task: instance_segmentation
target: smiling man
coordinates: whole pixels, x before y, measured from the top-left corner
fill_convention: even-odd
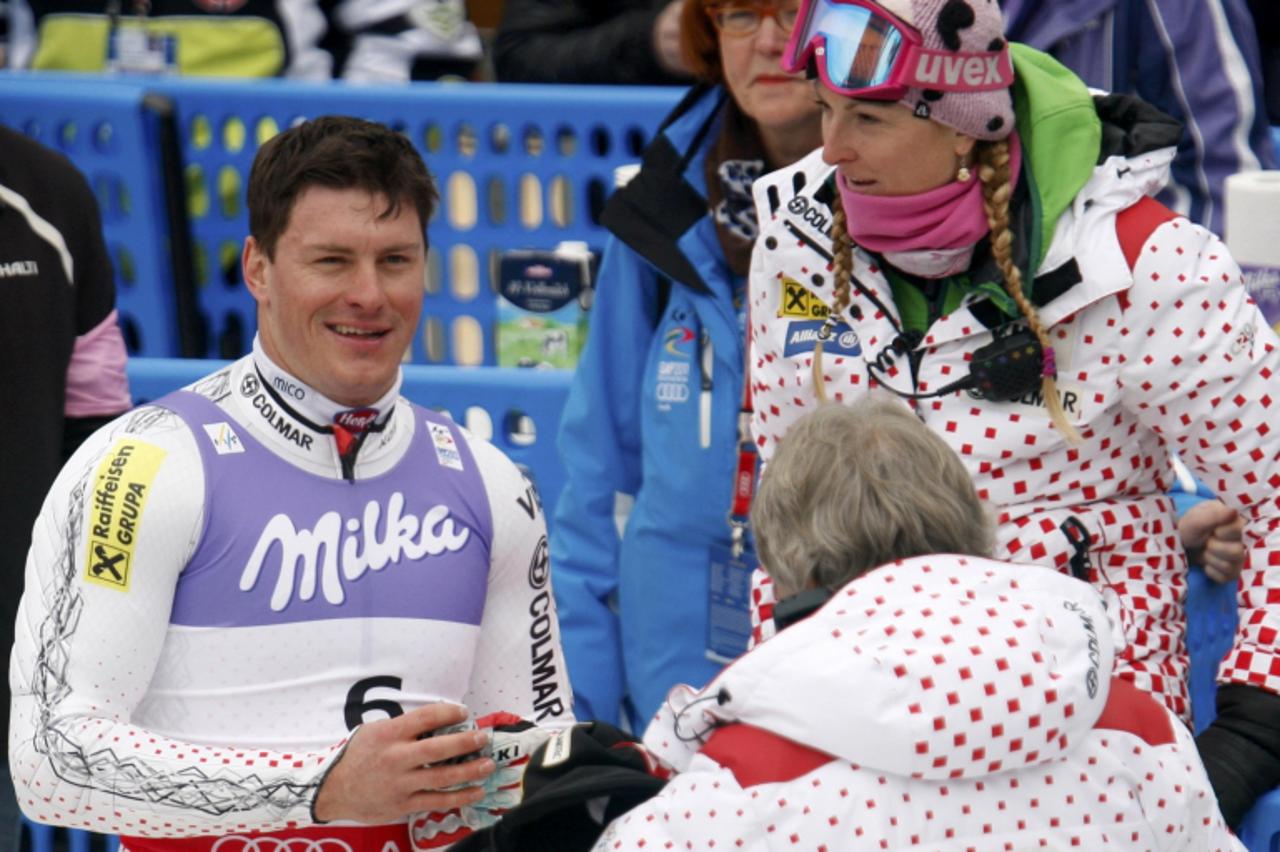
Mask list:
[[[44,505],[28,560],[13,660],[12,766],[22,809],[35,820],[124,835],[129,852],[294,847],[391,852],[442,846],[491,819],[512,779],[509,763],[538,733],[479,733],[468,720],[503,711],[552,729],[573,721],[546,565],[545,522],[520,473],[496,448],[399,396],[401,362],[419,322],[427,245],[424,231],[437,197],[434,181],[410,143],[384,126],[329,116],[297,126],[262,146],[249,177],[250,232],[242,256],[246,283],[258,304],[259,331],[252,355],[103,427],[67,462]]]

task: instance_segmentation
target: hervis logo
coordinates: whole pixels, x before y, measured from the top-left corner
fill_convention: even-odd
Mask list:
[[[88,516],[88,537],[84,579],[89,583],[121,591],[128,591],[132,556],[139,536],[145,508],[155,476],[166,454],[165,450],[135,439],[120,439],[99,465],[93,481]]]

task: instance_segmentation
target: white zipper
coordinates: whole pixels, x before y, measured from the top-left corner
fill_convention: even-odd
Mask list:
[[[710,340],[709,333],[703,328],[700,343],[700,361],[701,387],[699,403],[699,436],[701,448],[705,449],[709,448],[711,441],[711,418],[712,376],[714,357],[714,348]]]

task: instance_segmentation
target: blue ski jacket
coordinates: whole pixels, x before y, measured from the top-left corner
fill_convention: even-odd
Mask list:
[[[602,258],[588,337],[567,401],[557,444],[568,476],[557,504],[551,550],[553,577],[565,651],[579,717],[618,722],[621,710],[637,726],[650,718],[676,682],[704,683],[721,668],[706,657],[710,549],[727,544],[744,361],[744,335],[732,296],[745,282],[735,281],[722,252],[706,200],[705,157],[717,131],[727,97],[722,87],[698,86],[675,109],[647,150],[637,176],[611,197],[603,218],[611,233]]]

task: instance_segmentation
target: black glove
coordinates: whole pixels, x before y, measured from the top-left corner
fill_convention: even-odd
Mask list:
[[[1280,786],[1280,696],[1252,686],[1228,684],[1219,687],[1216,694],[1217,718],[1196,738],[1197,746],[1226,823],[1235,831],[1257,798]]]
[[[610,821],[651,797],[665,784],[665,773],[635,740],[604,722],[578,724],[557,734],[533,753],[523,776],[523,799],[494,825],[470,835],[453,846],[450,852],[588,852]]]

